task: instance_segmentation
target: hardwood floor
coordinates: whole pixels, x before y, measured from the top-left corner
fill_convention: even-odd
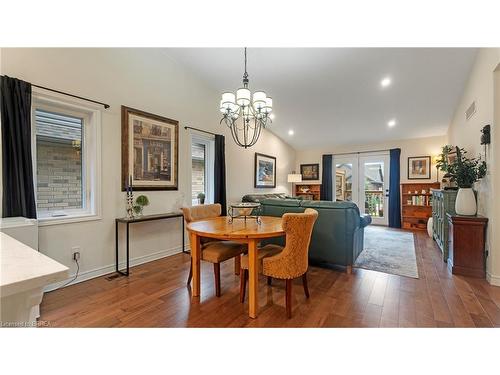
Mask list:
[[[420,279],[415,279],[354,268],[352,275],[337,271],[313,267],[308,272],[310,299],[305,298],[300,279],[296,281],[293,290],[293,318],[287,320],[285,310],[285,283],[274,279],[271,287],[263,276],[259,281],[259,299],[260,311],[257,319],[248,318],[248,298],[243,305],[239,301],[239,276],[234,275],[233,261],[221,265],[221,298],[215,297],[212,266],[208,262],[202,262],[202,293],[200,299],[191,302],[190,290],[186,285],[190,262],[189,255],[180,254],[132,268],[130,278],[121,277],[110,280],[101,277],[45,294],[41,307],[41,320],[48,321],[51,327],[496,327],[500,326],[500,287],[491,286],[484,280],[451,275],[447,269],[434,242],[423,233],[415,233],[415,245]]]

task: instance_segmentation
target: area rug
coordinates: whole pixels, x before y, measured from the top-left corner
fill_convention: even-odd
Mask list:
[[[385,227],[371,225],[365,228],[364,239],[364,250],[359,256],[354,266],[365,269],[414,278],[419,278],[415,252],[413,233],[390,229]]]

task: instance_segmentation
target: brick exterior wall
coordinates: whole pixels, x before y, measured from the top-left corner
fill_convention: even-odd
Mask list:
[[[192,159],[192,199],[197,201],[199,192],[205,192],[205,188],[204,175],[205,164],[203,160]]]
[[[205,146],[201,144],[194,143],[192,146],[192,201],[197,202],[198,197],[198,193],[203,192],[205,193],[205,159]]]
[[[82,208],[82,199],[81,192],[82,176],[81,153],[68,142],[52,142],[48,140],[37,140],[37,205],[39,211],[50,210],[48,211]]]

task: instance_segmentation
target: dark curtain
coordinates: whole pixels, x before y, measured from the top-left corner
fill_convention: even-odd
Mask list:
[[[322,155],[322,182],[320,190],[320,199],[322,200],[333,201],[333,178],[332,174],[333,166],[332,168],[333,159],[333,155]]]
[[[31,106],[31,83],[1,75],[0,80],[0,106],[2,126],[2,170],[3,186],[2,217],[10,217],[21,216],[29,218],[36,218],[36,210],[32,163]]]
[[[226,179],[225,156],[225,139],[223,135],[215,135],[215,149],[214,172],[214,203],[220,203],[222,207],[222,215],[227,215],[226,200]]]
[[[390,170],[389,193],[389,227],[396,228],[401,228],[401,207],[400,184],[400,159],[401,149],[397,148],[398,149],[390,149]]]

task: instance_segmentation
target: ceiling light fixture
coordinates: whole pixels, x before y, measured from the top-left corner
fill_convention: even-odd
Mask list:
[[[246,148],[253,146],[258,140],[262,129],[269,125],[272,121],[271,117],[272,107],[272,98],[267,96],[265,92],[261,91],[257,91],[252,94],[248,87],[249,80],[247,70],[247,48],[244,48],[244,64],[243,87],[236,90],[236,95],[232,92],[226,92],[222,94],[222,98],[220,102],[220,111],[223,115],[220,123],[224,122],[230,128],[233,139],[237,145]]]
[[[387,77],[386,77],[381,80],[380,85],[385,88],[386,87],[387,87],[392,83],[391,78]]]
[[[288,133],[289,136],[293,136],[294,134],[294,130],[289,130]]]
[[[396,120],[392,119],[393,120],[391,120],[386,124],[390,127],[394,127],[396,124]]]

